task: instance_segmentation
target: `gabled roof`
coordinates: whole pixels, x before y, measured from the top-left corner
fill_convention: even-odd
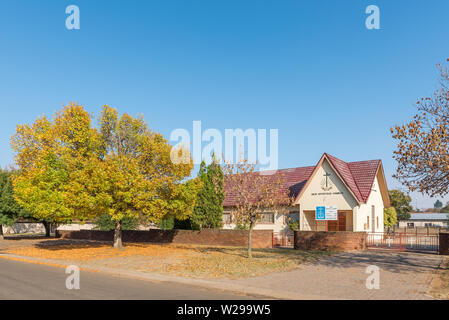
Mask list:
[[[277,170],[286,178],[285,188],[289,190],[291,196],[298,201],[310,179],[321,165],[324,160],[326,159],[356,199],[358,203],[364,203],[368,200],[376,175],[380,174],[380,179],[379,183],[383,189],[383,197],[385,206],[389,206],[388,192],[386,188],[386,183],[384,178],[381,160],[372,160],[352,162],[346,162],[328,154],[324,153],[317,165],[313,166],[292,168],[290,169],[283,169]],[[231,194],[227,194],[223,204],[226,207],[232,206],[234,198]]]
[[[295,198],[300,192],[312,173],[315,168],[313,165],[309,167],[302,167],[287,169],[281,169],[273,172],[273,173],[278,172],[282,174],[285,181],[284,187],[289,190],[289,193],[292,198]],[[235,195],[230,192],[226,192],[227,190],[225,189],[226,196],[223,205],[225,207],[233,206],[235,199]],[[254,173],[258,175],[258,172]]]

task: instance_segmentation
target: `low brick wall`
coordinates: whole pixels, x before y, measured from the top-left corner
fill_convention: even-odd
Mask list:
[[[442,255],[449,255],[449,233],[439,233],[439,254]]]
[[[303,231],[302,231],[294,231],[294,248],[304,250],[312,250],[335,251],[343,251],[362,250],[366,249],[366,232],[347,232],[349,231],[336,232]]]
[[[155,229],[146,231],[122,231],[122,240],[125,242],[165,243],[192,244],[228,246],[247,246],[248,242],[248,231],[242,230],[225,230],[205,229],[200,231],[184,230],[162,230]],[[56,237],[64,239],[81,239],[88,240],[113,241],[113,231],[82,230],[78,231],[57,230]],[[252,248],[272,248],[272,230],[254,230],[252,236]]]

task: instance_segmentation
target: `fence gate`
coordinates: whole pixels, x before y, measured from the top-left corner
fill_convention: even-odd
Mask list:
[[[292,248],[294,247],[294,234],[291,230],[286,232],[273,232],[272,235],[272,242],[273,248],[277,247]]]
[[[367,233],[367,248],[378,248],[395,250],[400,251],[437,252],[439,251],[439,234],[417,233],[403,233],[393,232],[389,233],[385,232],[383,233]]]

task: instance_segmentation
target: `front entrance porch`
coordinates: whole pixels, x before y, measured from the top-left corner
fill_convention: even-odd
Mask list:
[[[302,231],[353,231],[353,212],[344,210],[338,210],[338,220],[328,221],[319,221],[315,220],[315,211],[303,211],[303,219],[301,219],[302,224],[300,226]]]

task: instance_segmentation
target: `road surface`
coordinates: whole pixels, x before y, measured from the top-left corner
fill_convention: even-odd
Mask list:
[[[256,298],[217,290],[189,286],[189,285],[165,282],[153,282],[109,275],[96,272],[80,271],[80,289],[67,290],[66,285],[66,278],[71,275],[65,273],[65,269],[56,267],[15,261],[0,258],[0,299],[42,299],[49,300],[58,299],[71,300],[86,299],[102,299],[106,300],[113,299],[121,300],[132,299],[140,300],[145,299],[155,299],[159,300],[172,299],[178,300],[197,299],[237,300]]]

